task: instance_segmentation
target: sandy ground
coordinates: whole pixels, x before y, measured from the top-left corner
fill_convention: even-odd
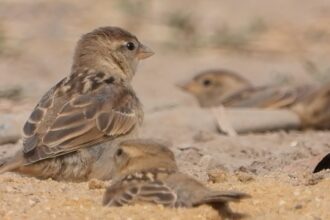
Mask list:
[[[69,1],[44,1],[2,0],[0,4],[0,30],[4,31],[5,43],[0,45],[0,86],[19,85],[24,89],[24,99],[17,101],[0,100],[0,112],[5,113],[16,113],[18,118],[30,111],[43,93],[52,85],[68,73],[75,42],[81,34],[101,25],[115,25],[122,26],[135,33],[142,41],[157,51],[155,56],[142,62],[132,84],[144,105],[146,116],[140,136],[158,138],[171,142],[181,170],[208,184],[212,188],[224,190],[238,190],[251,194],[252,198],[231,206],[236,211],[249,215],[249,219],[330,219],[330,172],[310,174],[318,161],[330,151],[330,131],[280,131],[229,137],[219,134],[213,125],[210,111],[201,111],[193,98],[179,90],[175,84],[192,76],[198,71],[208,68],[226,68],[237,71],[257,85],[277,82],[297,84],[304,83],[320,83],[330,79],[329,64],[330,44],[330,4],[323,1],[282,0],[270,2],[250,0],[238,3],[234,1],[201,1],[192,7],[191,1],[172,1],[152,3],[146,0],[146,6],[138,7],[130,1]],[[151,205],[116,208],[106,208],[101,205],[102,195],[108,182],[92,181],[88,183],[66,183],[49,180],[43,181],[8,173],[0,176],[0,219],[195,219],[219,219],[218,213],[206,206],[189,209],[173,210]],[[177,15],[170,12],[187,14],[184,22],[190,34],[178,30],[167,22]],[[21,147],[17,144],[0,145],[0,154]],[[213,41],[215,32],[222,29],[221,42]]]
[[[41,181],[9,174],[1,176],[0,193],[2,199],[0,209],[0,213],[3,219],[114,219],[219,219],[217,213],[208,206],[203,206],[191,209],[167,209],[161,206],[147,205],[138,205],[130,207],[116,208],[110,208],[102,207],[100,203],[104,190],[104,184],[95,184],[95,180],[88,183],[63,183],[55,182],[51,180]],[[250,219],[330,219],[328,207],[330,201],[328,188],[330,183],[329,178],[321,180],[316,180],[307,184],[302,184],[294,185],[288,182],[288,177],[284,175],[275,174],[261,177],[243,178],[238,175],[229,175],[227,180],[222,180],[221,183],[209,184],[210,187],[218,189],[241,190],[252,194],[253,198],[230,206],[236,211],[246,213],[250,215]]]

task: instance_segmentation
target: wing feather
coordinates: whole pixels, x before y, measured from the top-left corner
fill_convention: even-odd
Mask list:
[[[141,121],[140,104],[134,93],[129,88],[116,84],[104,84],[96,89],[87,93],[81,94],[74,92],[70,95],[66,95],[62,92],[56,92],[60,88],[50,90],[42,99],[36,107],[23,127],[23,140],[24,152],[27,159],[32,155],[30,161],[34,162],[40,160],[71,152],[80,148],[84,147],[123,135],[127,134]],[[57,86],[62,86],[60,82]]]
[[[170,187],[166,186],[163,182],[159,181],[155,181],[153,182],[130,182],[127,186],[123,187],[119,187],[115,185],[116,186],[109,187],[104,197],[103,203],[108,206],[119,206],[132,204],[139,203],[148,203],[161,204],[165,206],[173,207],[176,202],[177,198],[176,194]]]
[[[255,87],[257,88],[251,87],[253,88],[248,88],[237,92],[223,99],[222,102],[225,106],[236,107],[250,107],[273,108],[281,108],[288,107],[292,105],[299,99],[299,95],[297,90],[293,88],[285,87]]]

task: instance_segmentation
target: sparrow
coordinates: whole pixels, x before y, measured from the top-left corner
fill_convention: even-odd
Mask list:
[[[219,214],[223,216],[239,217],[233,213],[228,206],[228,202],[232,201],[237,202],[242,199],[250,197],[249,195],[241,192],[223,191],[218,191],[210,189],[191,177],[179,171],[176,163],[174,154],[166,145],[151,139],[133,139],[131,140],[125,140],[119,144],[114,155],[113,179],[112,183],[107,189],[103,198],[103,204],[106,206],[117,206],[130,205],[140,203],[147,203],[160,204],[166,207],[195,207],[205,204],[209,205],[218,210]]]
[[[306,85],[302,86],[292,87],[276,85],[272,86],[261,86],[255,87],[250,82],[239,75],[231,71],[222,69],[216,70],[207,70],[198,74],[191,80],[178,86],[183,90],[193,95],[198,100],[200,107],[213,107],[221,105],[228,107],[247,107],[270,108],[287,108],[291,106],[295,103],[303,99],[308,94],[312,87]]]
[[[52,178],[56,180],[75,181],[83,181],[95,176],[100,179],[109,179],[109,172],[104,172],[99,163],[109,160],[113,143],[133,135],[143,120],[143,113],[142,106],[131,85],[131,81],[136,71],[139,61],[154,55],[153,51],[144,45],[131,33],[118,27],[100,27],[82,36],[75,49],[72,67],[69,75],[60,81],[44,95],[34,109],[23,127],[23,145],[22,150],[18,151],[14,157],[2,159],[0,163],[0,173],[12,171],[40,178]]]
[[[209,70],[203,71],[199,73],[192,79],[184,83],[178,85],[178,87],[194,96],[198,101],[201,107],[209,107],[216,106],[221,104],[221,97],[228,96],[236,92],[246,88],[251,88],[252,86],[249,81],[248,81],[236,73],[229,70],[223,69],[215,69],[213,70]]]

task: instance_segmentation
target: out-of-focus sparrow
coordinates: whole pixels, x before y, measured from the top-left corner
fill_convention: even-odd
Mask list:
[[[299,116],[301,123],[300,128],[330,129],[330,82],[320,86],[305,85],[293,87],[276,85],[270,86],[254,87],[246,80],[234,73],[224,70],[211,70],[200,73],[190,81],[180,86],[184,90],[190,93],[196,97],[202,107],[213,107],[218,105],[222,105],[226,107],[248,107],[271,108],[275,109],[282,108],[286,108],[294,112]]]
[[[12,158],[3,159],[0,163],[0,173],[7,171],[13,171],[41,178],[52,178],[60,180],[78,181],[96,177],[102,179],[109,178],[109,167],[98,166],[102,162],[106,162],[110,155],[102,155],[111,152],[111,143],[132,135],[143,119],[143,113],[141,105],[130,84],[135,73],[139,60],[144,59],[154,54],[151,50],[139,42],[134,35],[118,27],[102,27],[82,36],[76,47],[70,75],[59,82],[44,95],[33,111],[23,128],[23,149]]]
[[[305,86],[293,87],[274,85],[276,86],[267,86],[255,87],[244,78],[233,72],[221,69],[219,70],[210,70],[199,73],[191,80],[179,86],[180,88],[196,97],[201,107],[212,107],[220,105],[227,107],[248,107],[271,108],[286,108],[291,106],[305,97],[310,91],[310,86]]]
[[[235,73],[228,70],[222,69],[216,70],[210,70],[204,71],[198,74],[192,79],[184,83],[178,85],[180,88],[194,96],[202,107],[209,107],[216,106],[222,104],[222,98],[229,96],[236,92],[247,88],[251,88],[252,86],[247,80]]]
[[[167,207],[192,207],[207,204],[218,210],[220,215],[229,216],[235,216],[228,207],[228,202],[235,201],[239,201],[244,198],[249,198],[248,194],[237,192],[216,191],[208,188],[199,182],[189,176],[179,172],[176,164],[174,155],[166,145],[150,140],[144,140],[139,139],[135,140],[127,140],[119,144],[114,156],[113,182],[107,190],[103,199],[103,204],[107,206],[121,206],[129,204],[146,203],[162,204]]]

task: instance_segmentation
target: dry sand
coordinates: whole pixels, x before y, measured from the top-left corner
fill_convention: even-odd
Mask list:
[[[219,219],[218,214],[211,208],[207,206],[203,206],[191,209],[168,209],[161,206],[149,205],[138,205],[130,207],[114,208],[110,208],[102,207],[101,203],[105,184],[92,181],[89,183],[64,183],[47,180],[42,181],[31,178],[26,178],[11,174],[1,175],[0,192],[1,199],[0,209],[1,219],[113,219]],[[263,176],[248,176],[239,174],[235,175],[225,175],[226,178],[220,177],[221,183],[212,184],[208,183],[210,187],[223,190],[239,190],[250,193],[254,197],[237,204],[230,205],[235,211],[251,215],[248,219],[330,219],[329,209],[330,199],[329,186],[330,182],[329,177],[324,179],[320,177],[315,180],[302,184],[293,184],[288,180],[289,176],[278,174]]]
[[[6,46],[0,57],[0,75],[1,85],[22,85],[26,99],[19,101],[0,101],[0,113],[13,113],[23,115],[30,111],[43,93],[52,85],[68,73],[74,45],[80,34],[102,25],[120,25],[132,31],[146,44],[156,50],[156,55],[141,64],[133,83],[145,109],[146,117],[141,133],[141,137],[155,137],[171,142],[181,170],[204,182],[213,188],[223,190],[238,190],[251,194],[252,198],[231,206],[236,211],[250,215],[249,219],[330,219],[330,183],[329,172],[311,175],[312,170],[320,159],[330,151],[330,131],[283,131],[228,137],[217,133],[212,123],[213,118],[208,111],[201,113],[194,99],[176,88],[175,84],[192,76],[197,72],[206,68],[228,68],[240,73],[257,85],[277,82],[318,84],[329,78],[330,30],[330,4],[323,0],[312,1],[291,0],[267,1],[250,0],[238,3],[234,1],[201,1],[190,8],[192,1],[171,1],[152,3],[145,13],[132,15],[131,9],[118,3],[127,1],[64,1],[0,0],[0,24],[6,32]],[[88,183],[66,183],[49,180],[43,181],[8,173],[0,176],[0,219],[180,219],[219,219],[217,213],[208,206],[173,210],[151,205],[116,208],[106,208],[101,206],[102,196],[107,182],[92,181]],[[266,24],[266,29],[239,48],[214,48],[212,42],[203,42],[195,48],[173,33],[171,27],[163,24],[173,10],[187,11],[192,14],[198,28],[197,37],[204,39],[214,30],[225,25],[240,33],[253,21],[260,19]],[[18,143],[0,146],[0,155],[19,147]]]

